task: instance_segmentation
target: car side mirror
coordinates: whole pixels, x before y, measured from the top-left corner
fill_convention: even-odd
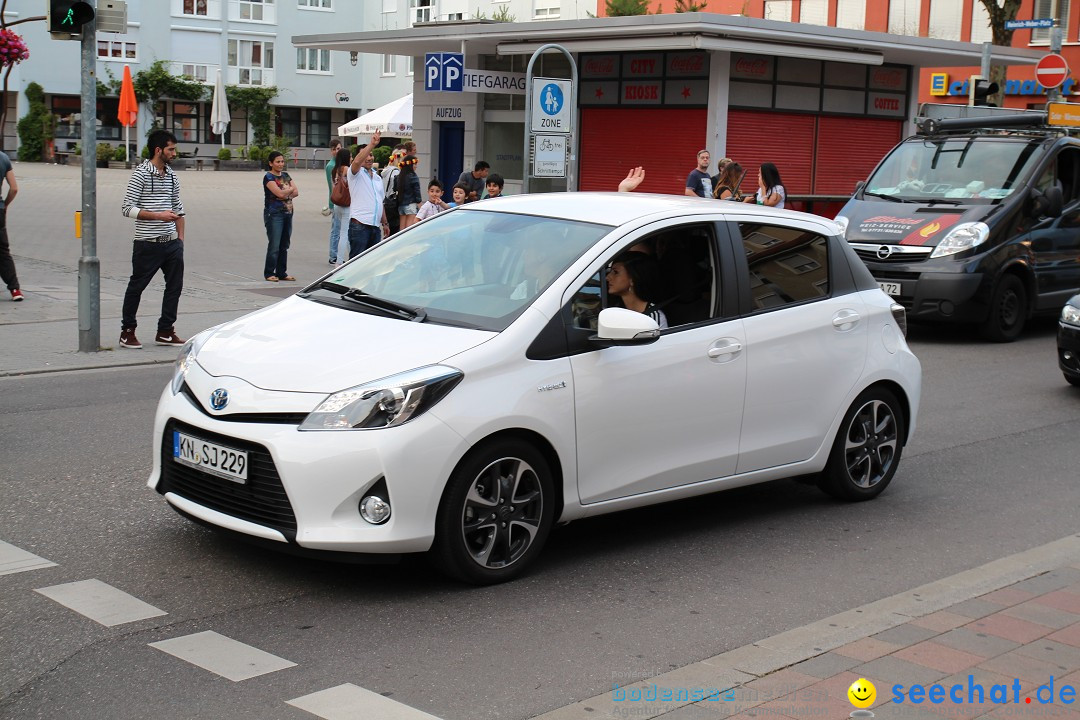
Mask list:
[[[862,193],[865,187],[866,181],[861,180],[856,183],[853,193],[853,197],[857,199],[862,199]]]
[[[1032,202],[1031,215],[1036,218],[1056,218],[1061,216],[1063,205],[1063,195],[1061,187],[1055,184],[1042,191],[1036,188],[1032,189],[1031,194]]]
[[[648,315],[624,308],[606,308],[599,313],[597,334],[589,338],[590,344],[602,348],[614,346],[645,345],[656,341],[660,335],[660,328],[656,321]]]

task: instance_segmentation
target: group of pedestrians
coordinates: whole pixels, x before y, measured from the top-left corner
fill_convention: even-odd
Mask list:
[[[775,164],[766,161],[760,165],[758,175],[758,189],[752,193],[745,195],[741,192],[740,187],[745,171],[740,164],[726,157],[719,161],[716,175],[709,175],[711,157],[709,151],[703,149],[697,153],[697,165],[689,174],[686,181],[684,195],[752,203],[780,208],[785,206],[786,192]]]

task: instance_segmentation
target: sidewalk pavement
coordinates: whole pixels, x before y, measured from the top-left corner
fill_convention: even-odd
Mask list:
[[[1080,719],[1080,535],[1074,535],[766,639],[646,680],[613,677],[611,691],[539,716],[538,720],[606,720],[610,718],[661,718],[665,720],[804,720],[848,718],[856,709],[848,698],[848,689],[856,680],[867,679],[876,687],[876,698],[869,709],[879,719],[938,720],[945,718],[985,718],[1034,717]]]

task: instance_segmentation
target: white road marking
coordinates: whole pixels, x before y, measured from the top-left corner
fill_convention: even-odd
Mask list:
[[[35,591],[101,624],[109,627],[130,622],[166,615],[167,613],[99,580],[92,579],[36,589]]]
[[[288,704],[306,711],[326,720],[355,720],[359,718],[377,718],[381,720],[439,720],[439,718],[355,685],[348,683],[287,701]]]
[[[212,631],[206,631],[149,644],[155,648],[233,681],[240,681],[279,670],[295,666],[293,662],[289,661]]]
[[[56,564],[19,548],[6,542],[0,541],[0,575],[10,574],[37,569],[56,566]]]

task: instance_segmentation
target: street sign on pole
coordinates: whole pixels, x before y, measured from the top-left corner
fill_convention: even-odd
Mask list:
[[[1044,29],[1053,27],[1054,23],[1053,18],[1040,18],[1042,19],[1020,20],[1005,21],[1005,27],[1007,30],[1028,29]]]
[[[1069,68],[1065,58],[1058,54],[1050,53],[1040,59],[1036,66],[1035,75],[1039,84],[1048,89],[1056,88],[1064,82],[1069,73]]]
[[[573,85],[569,79],[562,79],[535,77],[533,81],[532,116],[530,123],[531,133],[564,133],[568,134],[572,131],[573,111]]]
[[[566,189],[575,191],[577,182],[576,135],[574,128],[575,92],[578,82],[577,63],[567,49],[557,44],[545,44],[533,52],[526,69],[525,121],[527,130],[524,140],[524,165],[522,193],[530,193],[530,181],[531,177],[566,178]],[[568,62],[571,78],[541,78],[533,75],[534,65],[543,53],[549,49],[561,52]]]
[[[532,174],[536,177],[557,178],[566,178],[567,135],[535,135],[534,140],[534,157]]]

